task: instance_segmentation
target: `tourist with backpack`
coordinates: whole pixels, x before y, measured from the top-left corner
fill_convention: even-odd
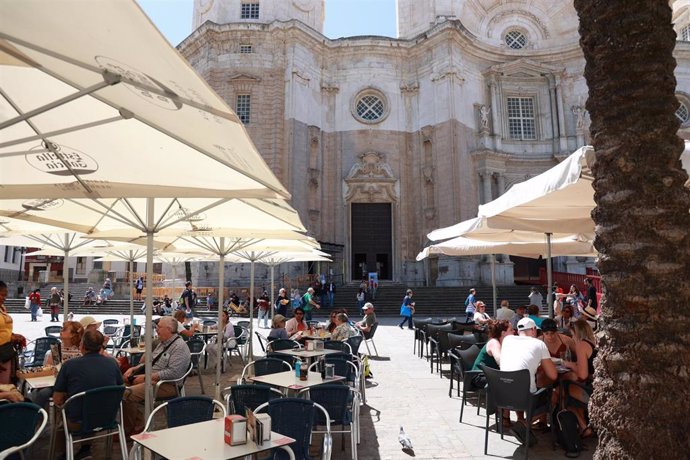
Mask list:
[[[314,308],[318,310],[321,308],[320,305],[313,300],[315,293],[314,289],[312,287],[308,287],[307,291],[302,297],[302,304],[301,306],[305,314],[306,321],[312,321],[312,312]]]

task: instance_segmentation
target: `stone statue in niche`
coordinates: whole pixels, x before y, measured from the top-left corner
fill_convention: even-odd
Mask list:
[[[491,110],[491,108],[485,105],[481,105],[479,109],[480,121],[480,130],[487,132],[489,131],[489,117]]]
[[[574,106],[570,108],[572,112],[575,116],[576,122],[576,131],[583,131],[585,126],[585,120],[584,122],[586,111],[583,106]]]

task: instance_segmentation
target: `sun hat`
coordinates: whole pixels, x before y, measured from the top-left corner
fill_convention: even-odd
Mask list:
[[[588,319],[593,321],[597,321],[599,317],[600,316],[596,314],[596,310],[595,308],[591,306],[586,306],[582,312],[582,315],[586,317]]]
[[[96,320],[94,317],[88,315],[83,317],[79,320],[79,321],[84,328],[85,328],[91,325],[96,324],[100,328],[101,322]]]
[[[545,318],[542,322],[540,328],[543,332],[556,332],[558,329],[556,321],[550,318]]]
[[[530,329],[537,328],[536,323],[531,318],[525,317],[527,318],[523,318],[517,323],[517,327],[518,331],[528,330]]]

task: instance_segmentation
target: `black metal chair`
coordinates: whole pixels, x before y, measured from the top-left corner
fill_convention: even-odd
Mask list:
[[[425,325],[431,323],[432,319],[431,317],[423,319],[413,319],[414,334],[413,349],[413,354],[417,354],[421,359],[423,349],[426,343],[426,334],[423,327]]]
[[[377,321],[371,327],[369,331],[363,334],[364,339],[364,343],[367,349],[367,355],[371,355],[369,344],[370,342],[373,347],[377,356],[379,356],[376,347],[374,340],[373,340],[377,329],[379,324]]]
[[[34,443],[42,433],[48,421],[48,416],[45,410],[34,403],[11,403],[0,405],[0,425],[2,428],[0,431],[0,458],[4,459],[15,453],[20,453]]]
[[[255,331],[255,334],[258,339],[263,352],[266,353],[267,351],[267,347],[269,342],[268,338],[264,335],[257,331]]]
[[[449,349],[453,349],[459,347],[462,349],[466,349],[471,347],[472,345],[476,344],[476,336],[472,334],[464,334],[453,332],[448,332],[448,345]]]
[[[259,406],[273,399],[282,398],[283,394],[278,390],[267,385],[261,384],[238,384],[223,389],[221,393],[224,398],[228,413],[237,414],[245,416],[247,408],[253,411]]]
[[[45,335],[47,336],[59,338],[61,330],[62,330],[62,326],[49,326],[45,328]]]
[[[459,422],[462,423],[462,419],[467,399],[467,394],[477,394],[477,415],[479,415],[479,411],[481,404],[481,397],[485,392],[485,387],[481,386],[476,383],[476,377],[483,373],[478,370],[471,370],[478,355],[479,355],[480,349],[474,345],[466,350],[457,348],[448,352],[451,356],[451,374],[449,392],[449,397],[452,393],[453,383],[456,373],[458,385],[457,391],[460,392],[460,382],[462,382],[462,394],[461,409],[459,418]]]
[[[437,364],[437,369],[441,374],[441,361],[444,350],[441,349],[440,342],[440,336],[442,331],[448,332],[452,330],[452,325],[447,323],[440,325],[428,324],[426,327],[429,352],[430,356],[430,370],[432,374],[434,371],[434,360]]]
[[[483,371],[487,381],[487,404],[485,432],[485,445],[484,454],[488,455],[489,418],[492,413],[499,414],[502,409],[513,411],[524,411],[526,415],[526,423],[524,440],[525,452],[525,459],[528,458],[530,431],[529,426],[533,417],[550,411],[551,388],[541,388],[535,393],[531,393],[530,388],[531,375],[527,369],[508,372],[494,369],[481,365]],[[496,423],[503,440],[502,425],[496,416]]]

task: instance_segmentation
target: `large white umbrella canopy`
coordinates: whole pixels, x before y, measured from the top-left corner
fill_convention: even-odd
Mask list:
[[[478,216],[485,218],[487,226],[491,228],[542,232],[555,234],[559,232],[583,233],[594,234],[594,224],[591,215],[595,205],[592,183],[593,179],[590,166],[594,160],[594,150],[590,145],[579,149],[557,165],[543,173],[513,186],[505,193],[498,198],[484,205],[479,206]],[[686,142],[684,151],[681,158],[682,165],[686,170],[690,170],[690,142]],[[475,233],[468,232],[473,238]]]
[[[165,40],[133,1],[108,1],[90,2],[29,0],[3,3],[0,36],[0,207],[11,216],[85,233],[129,227],[138,228],[147,238],[147,275],[152,276],[153,234],[177,224],[192,226],[194,217],[233,198],[290,198],[261,157],[237,117]],[[151,350],[151,283],[147,283],[146,348]],[[146,353],[146,387],[150,388],[151,353]],[[151,392],[146,392],[145,416],[151,411]],[[205,203],[180,203],[197,198]],[[102,217],[93,221],[93,212],[101,212]]]
[[[101,1],[95,2],[26,0],[19,2],[3,2],[0,32],[0,198],[137,197],[183,196],[220,197],[289,197],[288,193],[263,161],[236,115],[162,36],[134,1]],[[204,182],[202,190],[196,184]]]
[[[416,260],[420,261],[432,255],[465,256],[492,254],[504,254],[534,258],[547,255],[549,251],[542,234],[542,242],[487,241],[477,240],[471,238],[459,237],[431,245],[425,248],[417,255]],[[551,256],[578,256],[597,257],[591,238],[575,236],[571,237],[551,239]]]

